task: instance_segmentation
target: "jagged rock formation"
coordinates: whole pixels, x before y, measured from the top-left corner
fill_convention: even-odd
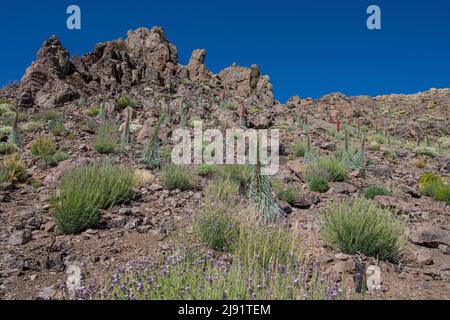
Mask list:
[[[36,61],[27,69],[22,79],[19,91],[19,104],[23,107],[29,107],[35,104],[58,104],[66,102],[77,97],[77,93],[71,85],[64,81],[71,70],[71,64],[69,58],[69,54],[65,48],[64,49],[55,35],[46,40],[38,53]]]
[[[267,107],[273,106],[274,100],[268,76],[261,76],[258,66],[254,65],[250,68],[233,66],[224,70],[218,75],[213,75],[205,66],[206,51],[202,49],[194,51],[188,66],[181,66],[178,61],[178,52],[176,46],[167,40],[163,29],[159,27],[154,27],[150,30],[145,28],[129,31],[125,40],[121,40],[99,43],[92,52],[80,57],[75,57],[70,60],[70,55],[57,38],[53,36],[43,44],[37,55],[35,62],[29,67],[21,82],[19,90],[18,104],[22,107],[30,107],[35,106],[45,108],[57,106],[81,97],[89,97],[100,94],[104,96],[115,97],[120,93],[128,91],[133,87],[141,85],[149,85],[160,88],[164,92],[171,94],[187,91],[182,85],[184,79],[208,84],[217,90],[227,90],[227,96],[248,98],[253,95],[257,103]]]

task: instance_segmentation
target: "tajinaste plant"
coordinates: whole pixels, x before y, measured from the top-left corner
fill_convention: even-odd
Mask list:
[[[313,163],[316,159],[313,152],[312,147],[309,131],[307,131],[306,134],[307,141],[305,153],[304,158],[304,162],[307,163]]]
[[[160,156],[159,151],[159,133],[161,125],[165,118],[166,118],[167,112],[162,114],[156,124],[153,132],[147,149],[143,156],[142,161],[148,168],[153,169],[159,168],[161,164]]]
[[[100,109],[98,117],[102,120],[105,121],[107,120],[107,114],[106,103],[106,99],[104,98],[103,97],[102,102],[100,105]]]
[[[8,142],[17,146],[19,146],[20,145],[19,130],[18,128],[19,114],[18,110],[16,110],[15,117],[12,127],[9,137]]]
[[[274,199],[272,195],[272,190],[271,181],[270,177],[261,174],[261,164],[259,154],[259,140],[258,138],[257,149],[257,159],[250,185],[249,192],[249,198],[258,213],[262,215],[262,218],[266,221],[274,221],[282,215],[282,211]]]
[[[182,103],[180,119],[180,123],[182,127],[183,128],[187,128],[188,124],[188,118],[189,108],[188,104],[184,101]]]
[[[131,140],[130,129],[130,123],[132,115],[132,110],[131,108],[127,108],[127,114],[125,122],[122,133],[121,140],[121,145],[124,146],[130,144]]]

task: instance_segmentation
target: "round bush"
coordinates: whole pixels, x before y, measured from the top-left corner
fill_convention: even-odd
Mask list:
[[[391,192],[384,187],[380,186],[371,186],[365,189],[364,188],[363,194],[366,199],[368,199],[372,200],[377,196],[391,196],[392,194]]]
[[[54,196],[51,201],[52,209],[55,216],[58,227],[64,234],[74,234],[82,232],[86,229],[96,227],[99,221],[99,209],[107,210],[114,205],[127,201],[130,199],[134,185],[134,171],[130,168],[113,164],[107,161],[102,161],[75,168],[68,172],[61,180],[59,186],[59,197]]]
[[[359,198],[332,205],[322,211],[323,216],[323,220],[321,228],[321,233],[323,238],[326,242],[347,254],[354,254],[361,253],[366,255],[384,260],[388,260],[395,261],[400,255],[407,242],[406,229],[406,224],[397,219],[389,210],[380,208],[374,202],[361,198]]]
[[[329,186],[327,180],[321,175],[317,175],[310,177],[308,181],[308,185],[311,191],[315,192],[324,193],[328,191],[329,190]]]

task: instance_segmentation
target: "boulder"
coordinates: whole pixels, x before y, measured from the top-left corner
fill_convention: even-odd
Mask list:
[[[59,181],[65,173],[74,168],[80,166],[85,165],[89,163],[89,159],[85,158],[80,158],[74,161],[70,160],[62,161],[44,180],[44,185],[49,188],[53,188],[56,187]]]
[[[432,226],[420,226],[411,232],[411,241],[415,244],[426,247],[433,248],[439,248],[440,245],[445,245],[450,246],[450,231],[442,229]]]
[[[14,246],[19,246],[24,245],[31,241],[32,239],[32,235],[31,231],[27,230],[21,230],[13,232],[8,241],[8,244]]]
[[[303,209],[308,209],[313,205],[320,203],[320,199],[316,194],[308,192],[307,193],[303,193],[299,194],[297,198],[292,205],[296,208]]]

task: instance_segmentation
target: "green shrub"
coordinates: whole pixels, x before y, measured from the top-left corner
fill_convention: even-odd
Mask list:
[[[229,179],[233,180],[237,182],[243,187],[247,185],[250,180],[252,176],[252,170],[250,166],[248,165],[239,165],[235,164],[233,165],[224,165],[220,166],[218,174],[221,178],[225,179]]]
[[[36,121],[37,120],[50,121],[55,120],[62,117],[62,114],[55,110],[47,110],[39,113],[35,116]]]
[[[4,113],[2,116],[2,121],[4,125],[11,125],[15,122],[16,116],[16,112],[12,111],[11,111]],[[26,121],[28,117],[27,114],[23,113],[18,113],[18,122]]]
[[[310,191],[315,192],[324,193],[328,191],[329,187],[328,183],[326,179],[323,175],[315,175],[308,177],[307,183],[309,187]]]
[[[438,183],[443,182],[442,178],[440,176],[433,173],[427,173],[429,172],[422,174],[419,180],[419,188],[421,192],[429,185],[433,183]]]
[[[16,145],[12,143],[0,143],[0,155],[6,155],[10,154],[15,153],[18,149]]]
[[[98,107],[92,107],[88,110],[87,115],[92,117],[96,117],[98,116],[100,112],[100,108]]]
[[[43,129],[44,127],[44,123],[41,121],[33,121],[26,123],[22,128],[23,131],[28,132],[36,132]]]
[[[109,123],[107,123],[100,126],[97,131],[94,141],[93,146],[96,151],[101,154],[108,154],[112,153],[116,150],[117,146],[118,136],[117,138],[118,130],[116,125]]]
[[[450,205],[450,185],[441,177],[435,174],[431,173],[425,173],[420,177],[419,184],[419,188],[422,194],[433,198],[439,201],[443,201]]]
[[[307,149],[307,147],[305,143],[298,142],[293,145],[293,152],[294,156],[298,158],[299,157],[304,157]]]
[[[383,156],[387,158],[394,159],[398,158],[397,157],[397,153],[395,151],[389,150],[387,150],[383,152]]]
[[[125,96],[121,96],[117,101],[118,106],[122,108],[125,108],[130,106],[133,107],[133,101],[129,98]]]
[[[31,146],[31,155],[36,158],[39,158],[45,165],[50,166],[55,166],[57,163],[68,159],[70,157],[66,153],[61,151],[57,151],[56,147],[54,143],[53,139],[46,137],[40,137],[33,142]]]
[[[385,136],[381,135],[377,134],[379,135],[375,135],[371,137],[371,141],[372,140],[378,144],[381,145],[383,145],[387,143],[387,138]]]
[[[232,250],[233,254],[241,259],[246,266],[259,265],[263,267],[267,267],[273,264],[278,264],[285,265],[291,262],[298,263],[301,258],[302,248],[296,230],[291,230],[275,222],[271,223],[261,221],[259,217],[255,217],[250,214],[239,218],[241,222],[239,225],[239,238]]]
[[[363,194],[366,199],[368,199],[372,200],[377,196],[392,196],[392,193],[384,187],[382,186],[371,186],[365,189],[364,188]]]
[[[198,175],[204,177],[210,177],[218,173],[219,169],[216,165],[206,164],[202,164],[197,166],[197,170],[196,170]]]
[[[230,100],[228,100],[221,103],[221,108],[223,108],[233,111],[237,110],[237,106],[235,105],[234,101]]]
[[[10,105],[5,103],[1,103],[0,106],[0,116],[3,116],[4,114],[12,111]]]
[[[323,158],[319,159],[315,165],[317,169],[321,171],[326,172],[330,182],[339,182],[344,181],[347,175],[347,169],[344,163],[336,159],[330,157],[328,158]]]
[[[219,200],[225,203],[231,203],[236,200],[239,195],[239,191],[240,187],[237,182],[229,179],[218,179],[211,183],[208,187],[205,192],[206,196],[210,198]]]
[[[61,180],[59,186],[59,197],[54,196],[51,201],[52,210],[55,216],[58,227],[64,234],[75,234],[97,226],[99,221],[99,209],[109,210],[112,206],[128,201],[131,198],[134,185],[134,174],[133,169],[113,164],[107,161],[99,161],[88,165],[77,167],[69,171]]]
[[[65,152],[61,151],[58,151],[54,154],[53,159],[57,162],[61,162],[70,159],[70,156]]]
[[[369,145],[369,150],[374,151],[380,151],[381,149],[381,145],[379,143],[372,141]]]
[[[230,252],[247,266],[260,265],[258,266],[267,267],[272,264],[286,264],[292,262],[296,263],[300,262],[302,253],[302,247],[297,232],[279,224],[275,223],[268,223],[261,220],[260,216],[251,211],[246,210],[239,212],[238,205],[220,204],[208,202],[203,215],[197,218],[194,224],[194,230],[201,241],[210,248],[219,251],[223,251]]]
[[[343,252],[349,254],[355,254],[359,253],[380,259],[394,261],[398,258],[407,242],[406,229],[406,225],[397,219],[389,210],[380,208],[372,201],[359,198],[331,205],[327,208],[323,210],[323,222],[321,228],[321,232],[323,239]]]
[[[174,164],[170,164],[163,167],[162,175],[161,180],[163,186],[168,190],[173,190],[178,189],[182,191],[194,189],[197,183],[196,178],[192,172],[188,169],[182,166],[172,165]]]
[[[51,120],[49,123],[49,130],[56,136],[60,136],[66,133],[67,131],[65,127],[64,126],[64,118],[61,114],[61,116]]]
[[[298,193],[299,193],[298,189],[294,186],[292,185],[288,185],[284,184],[280,181],[274,181],[272,185],[274,191],[278,199],[287,203],[291,205],[293,205],[297,199]]]
[[[414,149],[415,154],[418,155],[422,155],[427,156],[433,158],[434,158],[438,155],[434,148],[423,146],[422,146]]]
[[[213,250],[224,252],[230,252],[236,245],[239,230],[238,226],[238,222],[235,216],[227,212],[227,206],[216,206],[208,204],[205,209],[203,214],[196,218],[194,225],[194,231],[201,242]]]
[[[32,156],[37,158],[44,159],[49,157],[53,157],[56,152],[56,147],[54,143],[53,139],[46,137],[40,137],[33,141],[33,142],[31,146],[31,154]]]
[[[441,181],[436,181],[427,185],[422,191],[423,194],[427,196],[431,197],[439,201],[443,201],[447,203],[448,204],[450,204],[450,185]]]
[[[21,160],[17,154],[11,154],[3,159],[3,160],[0,164],[0,182],[24,182],[27,177],[26,167],[25,163]]]

